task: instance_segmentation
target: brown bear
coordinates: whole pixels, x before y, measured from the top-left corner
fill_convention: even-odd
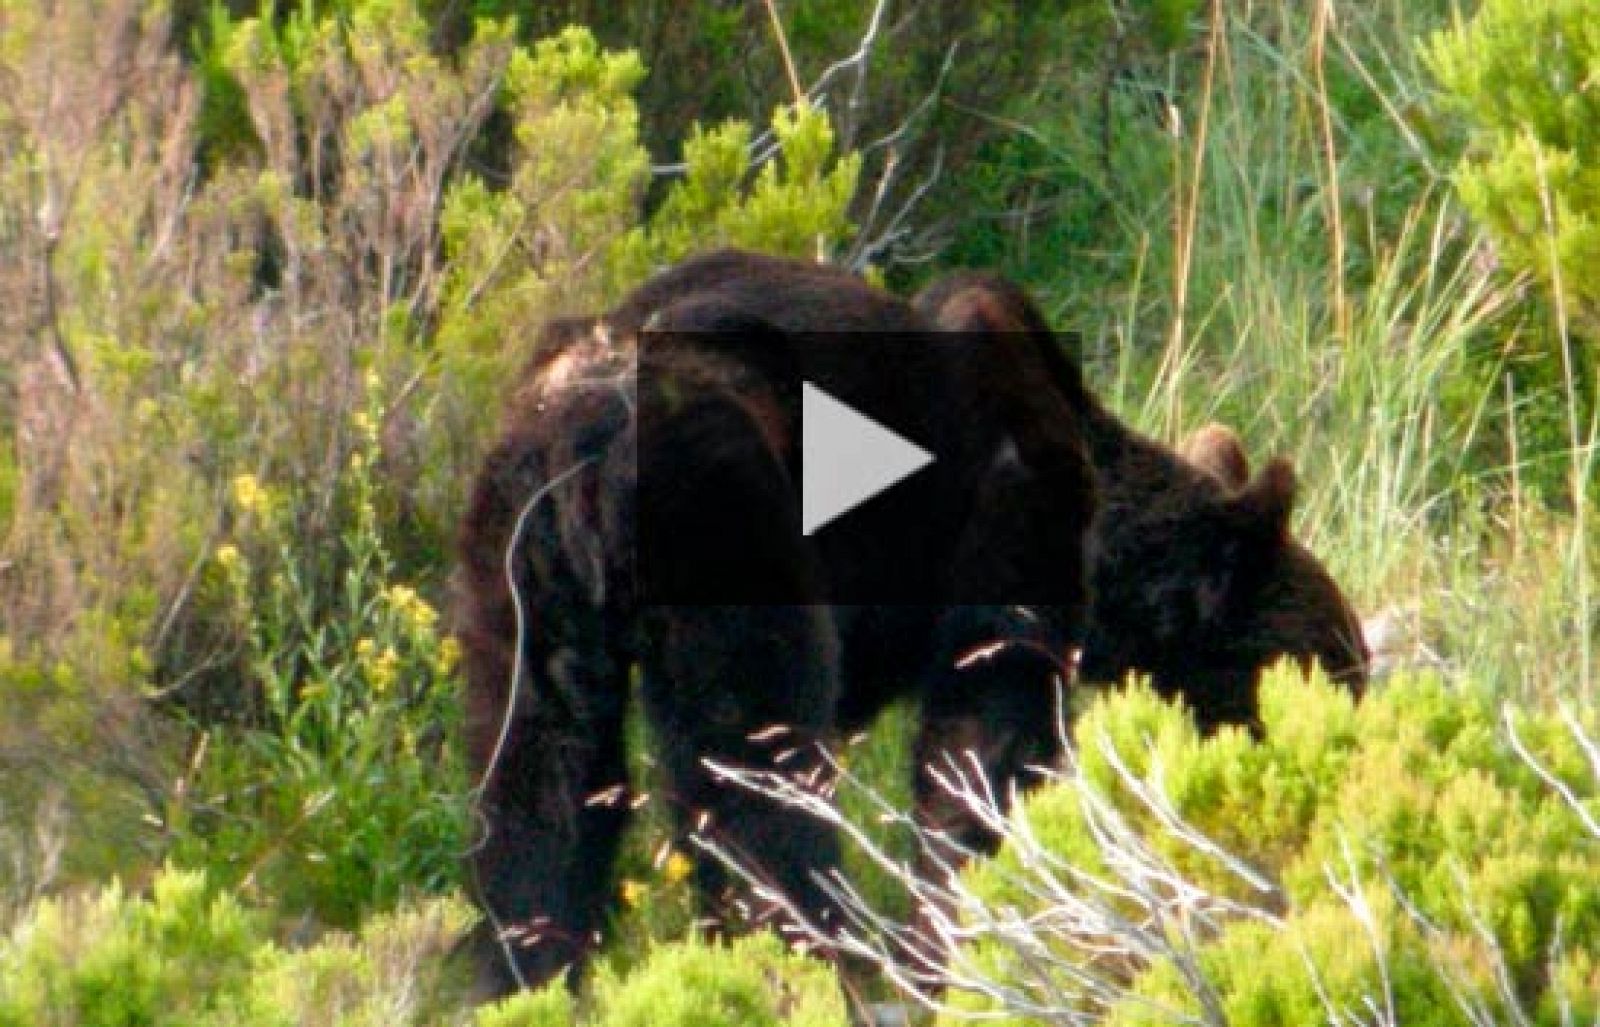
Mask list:
[[[1291,536],[1289,524],[1296,488],[1294,469],[1286,460],[1273,460],[1252,479],[1238,439],[1207,432],[1194,446],[1195,463],[1126,426],[1094,396],[1032,299],[1015,283],[984,273],[960,273],[935,282],[920,293],[914,303],[947,330],[1037,338],[1039,351],[1049,355],[1054,386],[1081,415],[1102,502],[1090,539],[1092,603],[1079,666],[1081,681],[1120,682],[1131,670],[1148,674],[1160,694],[1181,697],[1205,732],[1226,724],[1258,727],[1256,692],[1261,669],[1284,656],[1317,661],[1331,677],[1359,694],[1365,685],[1368,655],[1358,619],[1333,579],[1311,552]]]
[[[1088,606],[1084,545],[1097,497],[1078,414],[1052,382],[1042,338],[949,340],[908,304],[838,269],[727,250],[691,259],[655,277],[601,318],[552,322],[510,399],[501,436],[477,475],[459,535],[457,626],[466,657],[468,758],[480,780],[481,840],[470,857],[486,924],[476,937],[484,994],[539,983],[580,964],[595,943],[610,892],[613,856],[631,804],[623,742],[630,681],[637,666],[646,718],[701,891],[723,915],[747,898],[755,919],[798,916],[826,932],[840,918],[826,880],[839,861],[838,840],[825,824],[719,778],[716,765],[739,765],[825,788],[823,742],[865,724],[896,697],[921,703],[915,788],[920,821],[963,850],[993,847],[994,836],[938,789],[931,769],[948,760],[977,765],[998,797],[1056,755],[1058,686]],[[802,381],[872,414],[938,456],[925,468],[811,535],[801,529]],[[693,846],[693,838],[732,856],[760,885],[736,889],[725,866]]]

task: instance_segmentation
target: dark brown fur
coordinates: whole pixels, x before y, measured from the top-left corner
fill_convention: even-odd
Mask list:
[[[1288,530],[1296,489],[1294,469],[1286,460],[1273,460],[1253,480],[1230,464],[1196,466],[1168,448],[1128,428],[1089,392],[1075,363],[1070,360],[1033,302],[1017,285],[996,276],[968,272],[939,281],[919,295],[915,304],[946,329],[1036,338],[1051,353],[1056,388],[1081,412],[1102,502],[1090,539],[1092,603],[1079,672],[1086,681],[1118,682],[1132,670],[1149,674],[1159,692],[1184,699],[1205,731],[1226,724],[1257,725],[1256,689],[1262,668],[1282,656],[1318,661],[1332,677],[1359,693],[1364,686],[1368,656],[1357,617],[1328,572]]]
[[[724,848],[822,927],[838,918],[817,877],[838,867],[838,839],[818,822],[718,780],[707,759],[822,781],[821,743],[864,724],[893,699],[910,695],[921,702],[916,789],[920,819],[965,846],[992,847],[994,835],[944,796],[927,769],[971,749],[998,795],[1055,754],[1057,674],[1085,611],[1083,542],[1096,500],[1077,414],[1050,386],[1049,353],[1029,347],[911,347],[888,364],[868,338],[825,360],[793,341],[811,331],[929,335],[931,328],[912,307],[837,269],[728,251],[689,260],[650,281],[602,319],[553,322],[512,397],[499,443],[486,458],[461,527],[458,618],[468,680],[468,754],[484,785],[480,806],[485,834],[472,863],[489,924],[477,937],[488,994],[542,981],[581,962],[593,945],[611,892],[610,869],[628,806],[622,729],[632,667],[643,668],[643,704],[699,885],[720,914],[733,881],[717,860],[699,857],[690,835]],[[886,415],[940,453],[936,463],[814,538],[802,541],[797,525],[798,411],[784,384],[796,370],[846,401]],[[887,557],[915,604],[832,606],[864,565]],[[653,605],[634,592],[641,539],[652,540],[664,579],[709,601]],[[1044,582],[1064,599],[1033,611],[965,604],[960,597]],[[791,603],[733,604],[715,597],[774,580],[788,583]],[[639,524],[643,467],[671,469],[664,502]],[[995,638],[1025,642],[968,665],[959,657]],[[639,339],[647,329],[671,342],[640,357]],[[666,413],[649,435],[636,427],[649,411]]]

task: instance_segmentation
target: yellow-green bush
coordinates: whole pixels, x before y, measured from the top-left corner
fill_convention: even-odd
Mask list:
[[[481,1027],[571,1027],[577,1023],[614,1027],[830,1027],[847,1023],[840,987],[829,966],[789,951],[768,933],[723,945],[698,942],[662,945],[626,975],[603,967],[583,996],[575,998],[560,983],[475,1010],[466,1002],[464,972],[450,953],[472,919],[461,902],[440,898],[372,918],[355,933],[330,933],[300,947],[282,944],[268,930],[270,919],[242,904],[233,892],[209,886],[203,874],[167,870],[158,874],[148,895],[138,895],[115,883],[91,893],[42,900],[0,934],[0,1026],[177,1023],[223,1027],[288,1027],[335,1024],[356,1027],[477,1023]]]
[[[289,949],[273,941],[263,918],[244,907],[233,895],[207,886],[203,875],[167,870],[158,875],[148,896],[137,896],[115,883],[94,893],[44,900],[0,938],[0,1024],[34,1027],[98,1024],[284,1025],[341,1024],[349,1027],[460,1022],[466,1019],[444,955],[471,919],[463,905],[443,899],[371,920],[358,935],[331,935],[306,948]]]
[[[1498,709],[1480,694],[1427,676],[1394,680],[1356,705],[1340,690],[1282,667],[1263,684],[1263,739],[1229,731],[1201,740],[1181,710],[1162,703],[1143,687],[1095,703],[1074,727],[1077,761],[1062,781],[1028,800],[1002,853],[969,871],[969,921],[981,928],[966,971],[1010,990],[958,996],[957,1007],[1017,1012],[1021,994],[1071,1016],[1103,1016],[1115,1023],[1155,1023],[1177,1016],[1216,1015],[1235,1024],[1308,1023],[1392,1010],[1398,1022],[1470,1022],[1469,1009],[1496,1023],[1522,1015],[1541,1020],[1566,1007],[1581,1020],[1600,1012],[1592,955],[1600,946],[1600,846],[1600,768],[1594,761],[1597,718]],[[1032,917],[1033,931],[1012,930]]]
[[[1515,271],[1532,271],[1548,285],[1559,281],[1566,300],[1581,306],[1591,320],[1600,314],[1600,287],[1590,270],[1600,258],[1600,99],[1594,95],[1594,77],[1600,70],[1600,37],[1595,31],[1600,5],[1593,0],[1549,0],[1535,4],[1506,0],[1486,0],[1471,17],[1429,37],[1423,52],[1449,103],[1470,129],[1469,148],[1456,171],[1456,185],[1469,208],[1491,230],[1501,259]]]
[[[1471,16],[1429,36],[1421,51],[1440,88],[1445,107],[1465,129],[1466,145],[1456,164],[1453,183],[1465,206],[1489,234],[1495,259],[1510,275],[1531,275],[1538,288],[1528,327],[1502,343],[1508,370],[1523,394],[1534,398],[1518,416],[1526,450],[1564,455],[1593,440],[1592,414],[1598,397],[1592,340],[1600,326],[1600,285],[1592,271],[1600,255],[1600,101],[1593,86],[1600,71],[1600,3],[1595,0],[1485,0]],[[1547,495],[1568,498],[1574,489],[1595,489],[1592,461],[1552,460],[1548,470],[1535,463],[1526,473]]]
[[[531,993],[525,993],[478,1012],[477,1027],[567,1027],[588,1023],[601,1027],[831,1027],[848,1023],[839,982],[826,964],[789,952],[776,936],[764,932],[721,945],[693,941],[659,946],[641,965],[624,975],[603,968],[584,1001],[575,1003],[559,984]]]

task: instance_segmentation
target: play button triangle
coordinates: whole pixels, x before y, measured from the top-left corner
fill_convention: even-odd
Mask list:
[[[806,381],[802,393],[802,509],[803,531],[808,536],[843,514],[934,461],[933,455]]]

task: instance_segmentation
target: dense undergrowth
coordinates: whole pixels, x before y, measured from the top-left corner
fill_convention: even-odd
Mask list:
[[[1437,4],[1060,3],[1057,18],[1013,25],[1001,3],[974,22],[904,22],[861,80],[880,100],[853,109],[844,72],[817,99],[756,120],[683,129],[683,69],[662,70],[575,27],[541,39],[510,20],[452,21],[412,0],[202,10],[157,2],[0,0],[0,830],[0,1022],[467,1022],[447,949],[466,922],[457,868],[476,831],[457,746],[456,648],[443,621],[452,523],[504,388],[546,316],[597,309],[661,264],[716,243],[884,261],[873,273],[902,289],[944,268],[981,261],[1027,281],[1077,346],[1094,383],[1129,420],[1168,441],[1215,417],[1237,426],[1256,457],[1292,454],[1302,481],[1296,524],[1367,614],[1382,668],[1409,667],[1360,708],[1279,678],[1268,739],[1198,739],[1141,691],[1085,713],[1066,782],[1032,802],[1009,851],[961,887],[978,935],[949,1000],[1021,1017],[1297,1022],[1301,1017],[1556,1022],[1595,1016],[1600,940],[1585,882],[1596,868],[1594,516],[1596,413],[1593,292],[1595,0]],[[618,873],[622,913],[581,1017],[647,1023],[687,1000],[684,1022],[834,1022],[843,1014],[829,971],[758,940],[735,955],[669,945],[694,919],[684,854],[670,851],[660,812],[647,808]],[[845,810],[864,830],[850,857],[867,909],[903,917],[905,710],[841,758],[875,793],[847,789]],[[800,74],[818,74],[872,26],[873,3],[784,4]],[[979,92],[970,66],[941,76],[946,31],[1031,38],[985,72],[1008,93]],[[481,1014],[487,1023],[568,1023],[572,1001],[554,992]],[[1080,924],[1051,918],[1128,873],[1148,875]],[[723,25],[707,5],[705,47],[748,47],[750,26]],[[668,62],[696,41],[667,31],[645,53]],[[891,177],[898,142],[930,187]]]

